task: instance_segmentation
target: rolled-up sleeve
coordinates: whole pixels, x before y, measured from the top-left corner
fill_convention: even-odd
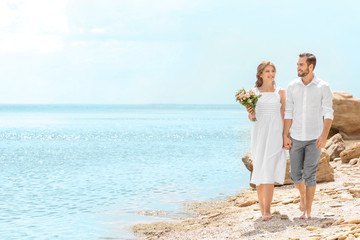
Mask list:
[[[328,85],[324,85],[322,89],[323,89],[322,106],[322,114],[325,120],[326,119],[333,119],[333,106],[332,108],[333,102],[333,96],[329,86]]]
[[[294,105],[292,97],[292,90],[290,84],[287,89],[286,96],[286,104],[285,108],[284,119],[293,119],[293,105]]]

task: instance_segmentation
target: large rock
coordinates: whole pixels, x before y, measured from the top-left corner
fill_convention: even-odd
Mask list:
[[[336,158],[340,156],[340,154],[345,148],[345,143],[341,135],[339,133],[335,135],[328,140],[325,147],[326,151],[329,155],[330,157],[330,161],[332,161]]]
[[[251,152],[250,150],[249,152],[245,154],[242,158],[242,160],[246,168],[251,172],[253,171],[252,157]]]
[[[333,99],[334,119],[332,124],[331,133],[339,133],[346,139],[360,139],[360,100],[353,97],[350,93],[342,92],[333,92]]]
[[[332,166],[330,164],[330,157],[328,153],[327,153],[325,149],[322,149],[320,160],[318,168],[316,175],[316,179],[317,183],[334,181],[334,170]],[[252,174],[253,167],[252,163],[251,152],[249,152],[244,155],[242,159],[246,167],[251,173]],[[294,184],[290,177],[290,160],[288,155],[287,153],[288,159],[287,157],[287,162],[285,176],[284,185]],[[257,187],[253,184],[249,184],[252,188],[256,188]],[[277,187],[278,186],[283,184],[280,184],[276,183]],[[251,176],[250,174],[250,178],[251,180]]]
[[[344,163],[348,163],[351,159],[358,158],[360,157],[360,143],[356,143],[351,145],[350,146],[340,153],[340,157],[342,162]]]
[[[321,156],[318,168],[316,175],[316,179],[317,183],[334,181],[334,170],[332,166],[330,164],[330,157],[328,153],[327,153],[325,149],[322,149]]]

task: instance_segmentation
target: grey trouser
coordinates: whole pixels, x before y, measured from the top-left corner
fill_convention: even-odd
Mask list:
[[[299,141],[291,138],[292,143],[292,147],[289,151],[290,159],[290,176],[292,180],[295,184],[300,184],[305,178],[305,186],[316,186],[316,174],[318,166],[320,160],[321,150],[316,148],[316,140],[304,141]]]

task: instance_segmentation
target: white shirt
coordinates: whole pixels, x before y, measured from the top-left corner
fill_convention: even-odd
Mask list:
[[[328,83],[314,76],[313,80],[307,85],[305,86],[300,77],[290,83],[288,86],[286,98],[286,104],[284,118],[293,120],[290,130],[290,136],[295,139],[301,141],[307,141],[316,139],[321,135],[323,128],[323,119],[333,119],[332,94]]]

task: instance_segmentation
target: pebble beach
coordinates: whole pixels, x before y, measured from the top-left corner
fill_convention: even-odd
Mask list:
[[[257,199],[256,191],[250,188],[242,193],[229,197],[224,201],[216,202],[212,201],[189,203],[184,206],[189,212],[194,213],[196,217],[170,222],[162,222],[139,224],[133,226],[133,233],[140,239],[154,240],[159,239],[272,239],[333,239],[353,239],[360,238],[360,163],[359,159],[344,164],[339,157],[330,163],[334,170],[335,181],[317,184],[317,188],[312,209],[312,219],[308,220],[300,219],[299,201],[300,202],[298,191],[294,185],[286,185],[275,188],[274,197],[272,205],[272,219],[268,221],[262,221]]]

